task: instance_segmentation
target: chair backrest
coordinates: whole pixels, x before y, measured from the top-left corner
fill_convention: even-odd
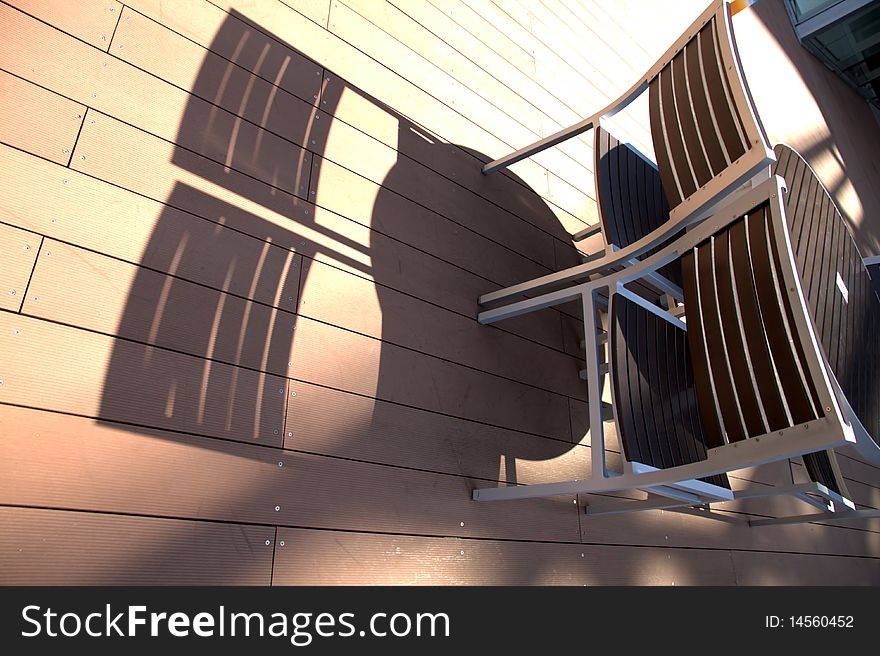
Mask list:
[[[669,209],[656,167],[629,145],[621,142],[601,125],[594,129],[594,152],[597,187],[597,201],[601,226],[606,242],[623,248],[649,234],[669,220]]]
[[[670,217],[669,210],[657,167],[631,146],[620,141],[600,124],[594,130],[594,168],[597,185],[597,202],[602,234],[606,244],[619,248],[624,248],[636,242],[668,222]],[[676,285],[680,285],[680,268],[675,262],[661,269],[659,273]],[[672,235],[670,239],[647,252],[642,257],[650,256],[679,235]]]
[[[687,215],[721,197],[753,176],[773,160],[773,154],[752,102],[741,68],[732,29],[729,4],[723,0],[712,4],[660,61],[649,82],[649,108],[653,143],[663,186],[673,219]]]
[[[793,257],[783,229],[776,224],[782,220],[781,198],[773,197],[761,203],[682,255],[683,286],[687,311],[688,339],[706,443],[711,448],[783,431],[814,420],[837,416],[834,397],[796,280]]]
[[[610,311],[610,353],[615,415],[619,437],[627,460],[662,469],[706,460],[707,447],[701,419],[685,330],[619,293],[613,296]],[[729,489],[727,477],[722,473],[702,480]]]

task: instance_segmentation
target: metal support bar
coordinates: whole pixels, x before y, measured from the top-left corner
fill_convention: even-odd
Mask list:
[[[602,114],[585,119],[567,128],[561,130],[530,145],[520,149],[506,156],[490,162],[482,167],[483,174],[489,175],[500,169],[506,168],[515,163],[529,157],[589,130],[593,128],[594,124]]]
[[[576,233],[572,237],[572,241],[580,241],[587,238],[595,235],[601,232],[602,228],[600,223],[596,223]]]
[[[858,510],[814,513],[794,516],[753,520],[749,520],[749,525],[753,527],[802,523],[820,521],[824,522],[835,521],[845,521],[857,519],[865,519],[880,518],[880,510],[876,509]]]
[[[662,497],[657,497],[644,500],[632,500],[618,501],[594,504],[589,502],[585,507],[585,514],[593,516],[602,515],[621,514],[636,511],[659,509],[669,509],[681,507],[689,507],[693,505],[693,502],[687,501],[680,501],[673,499]]]
[[[582,286],[575,286],[521,301],[490,310],[478,313],[478,321],[482,324],[489,324],[501,320],[515,317],[533,311],[576,300],[582,296],[584,292]]]
[[[589,420],[591,459],[591,475],[594,480],[604,480],[607,476],[605,454],[604,425],[602,415],[602,400],[601,395],[598,346],[596,336],[595,290],[591,289],[582,295],[585,343],[585,360],[586,364],[589,410]]]
[[[834,507],[833,503],[827,500],[824,500],[813,497],[805,493],[802,493],[793,495],[798,499],[824,512],[827,511],[832,512],[834,511]]]
[[[730,448],[716,449],[709,452],[706,460],[645,473],[635,472],[612,478],[598,478],[508,487],[484,488],[474,490],[473,499],[483,501],[508,500],[576,494],[603,493],[634,489],[646,489],[659,485],[675,484],[729,471],[769,463],[785,457],[791,457],[827,448],[836,448],[850,443],[850,437],[844,428],[826,418],[822,418],[801,425],[796,439],[787,439],[783,436],[771,434],[733,444]],[[590,399],[591,431],[596,420],[601,427],[601,408]],[[598,376],[594,386],[598,393]]]

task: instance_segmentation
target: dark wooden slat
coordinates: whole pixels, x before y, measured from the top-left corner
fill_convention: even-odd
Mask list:
[[[656,178],[659,186],[659,175],[653,167],[647,166],[644,161],[633,153],[633,161],[635,165],[635,183],[632,189],[636,199],[638,214],[638,224],[641,226],[642,234],[647,234],[654,228],[651,219],[651,203],[653,192],[653,183],[649,178]]]
[[[834,453],[830,451],[821,451],[813,453],[807,454],[803,456],[803,461],[811,480],[818,482],[846,498],[851,498],[844,479],[839,470]]]
[[[661,464],[647,463],[663,467],[669,467],[675,464],[674,451],[670,437],[671,426],[667,422],[664,415],[665,405],[663,396],[664,386],[661,380],[661,371],[664,364],[660,361],[667,353],[666,345],[661,343],[659,339],[657,322],[659,318],[639,307],[633,309],[641,316],[645,332],[645,357],[647,369],[650,404],[647,408],[643,408],[643,412],[649,413],[653,419],[656,438]]]
[[[702,187],[713,177],[706,156],[703,152],[692,105],[690,86],[685,74],[685,52],[681,51],[673,59],[671,68],[674,84],[676,109],[689,159],[696,177],[697,187]],[[700,95],[699,87],[696,95]]]
[[[697,270],[700,280],[700,306],[708,356],[722,421],[728,441],[733,442],[742,440],[747,437],[738,401],[732,372],[730,368],[721,320],[716,276],[712,241],[706,241],[697,248]],[[702,389],[698,386],[698,395]]]
[[[628,459],[661,468],[666,468],[706,459],[706,446],[694,394],[694,380],[690,374],[691,363],[688,356],[686,332],[623,296],[617,294],[614,298],[612,312],[612,352],[614,360],[612,383],[615,393],[616,414],[621,439]],[[717,484],[726,485],[726,476],[720,476]]]
[[[830,244],[830,236],[828,230],[825,208],[826,199],[821,192],[821,187],[817,179],[811,179],[810,184],[811,188],[810,192],[811,204],[806,210],[816,215],[815,225],[811,232],[811,238],[808,244],[807,261],[811,266],[807,266],[807,283],[809,300],[816,313],[821,306],[821,292],[822,270],[824,263],[823,259],[817,257],[817,253],[826,247],[826,243]],[[816,326],[819,331],[817,337],[821,338],[821,325],[818,321]]]
[[[625,235],[619,245],[625,245],[637,239],[639,235],[639,228],[636,222],[632,207],[632,201],[629,176],[630,158],[630,151],[617,139],[613,137],[610,143],[614,153],[613,161],[615,165],[612,182],[615,188],[615,194],[618,201],[617,206],[619,213],[616,219],[620,225],[619,230]]]
[[[669,367],[670,387],[673,391],[677,420],[675,426],[683,453],[691,462],[704,459],[706,451],[702,426],[696,406],[696,399],[694,391],[691,361],[687,347],[687,334],[682,334],[679,338],[674,340],[674,367]],[[666,330],[673,330],[671,326]]]
[[[664,130],[671,154],[673,167],[683,194],[684,198],[690,197],[696,190],[698,186],[690,167],[680,127],[680,121],[675,103],[675,93],[671,62],[659,74],[661,111],[663,119]]]
[[[767,218],[767,206],[763,205],[749,214],[746,220],[749,249],[759,304],[767,337],[780,380],[793,421],[797,424],[812,420],[816,417],[808,388],[799,363],[791,345],[792,340],[783,300],[788,297],[778,288],[775,269],[768,243],[769,222]]]
[[[788,295],[782,296],[785,291],[783,266],[790,266],[783,263],[783,256],[787,259],[789,254],[781,252],[773,235],[776,229],[768,216],[768,235],[767,239],[770,243],[770,251],[772,255],[779,287],[778,288],[789,329],[793,334],[797,332],[796,323],[794,318],[795,304],[791,302]],[[804,334],[794,340],[794,347],[797,358],[798,367],[803,376],[804,383],[808,391],[814,412],[817,416],[823,414],[822,406],[818,393],[816,382],[809,371],[806,349],[809,342],[808,335]],[[788,292],[794,294],[795,288],[789,288]],[[802,308],[798,307],[796,311],[801,312]]]
[[[640,433],[634,421],[633,404],[630,394],[631,364],[632,357],[629,351],[626,338],[628,317],[626,306],[622,306],[619,302],[622,297],[618,296],[611,301],[609,316],[609,352],[613,358],[611,384],[612,382],[618,431],[627,438],[621,440],[624,454],[629,461],[640,461]]]
[[[611,180],[609,144],[610,134],[600,126],[596,126],[594,130],[594,155],[600,218],[608,243],[619,243],[618,224],[615,220],[614,203],[611,186]]]
[[[701,30],[699,35],[703,69],[705,76],[710,104],[716,120],[720,134],[731,162],[739,158],[746,151],[737,131],[736,120],[733,113],[735,109],[730,105],[721,77],[723,69],[723,65],[718,55],[716,38],[712,31],[715,26],[715,18]]]
[[[760,391],[756,388],[747,343],[749,339],[743,331],[742,321],[734,286],[742,284],[751,285],[751,278],[734,282],[731,256],[730,229],[716,236],[713,253],[720,314],[726,350],[732,373],[738,400],[749,438],[763,434],[767,430]]]
[[[676,368],[673,359],[676,354],[675,346],[676,338],[675,329],[669,322],[652,315],[656,337],[658,369],[657,373],[664,426],[670,446],[671,463],[676,464],[682,464],[690,460],[681,430],[682,419],[677,401],[678,389],[671,384],[673,380],[672,375]]]
[[[667,148],[667,143],[660,108],[660,84],[659,77],[655,77],[649,84],[649,110],[652,140],[664,191],[671,209],[679,205],[683,200],[678,190],[672,172],[672,165]]]
[[[687,68],[687,75],[691,90],[691,98],[696,119],[697,128],[711,166],[712,175],[716,175],[727,166],[726,160],[716,133],[711,114],[706,89],[702,81],[703,75],[700,68],[699,36],[690,41],[685,48],[685,56]]]
[[[637,154],[625,144],[621,144],[620,148],[625,152],[626,168],[626,186],[628,217],[628,222],[633,228],[633,242],[648,234],[651,230],[645,221],[641,208],[642,200],[638,192],[640,169],[646,165]]]
[[[730,237],[731,258],[736,284],[736,291],[739,308],[745,334],[750,336],[747,342],[752,369],[759,391],[770,430],[778,430],[791,425],[784,399],[781,393],[769,346],[767,341],[756,294],[747,243],[745,222],[740,221],[730,227]]]
[[[696,247],[682,256],[682,277],[688,324],[688,346],[693,369],[694,383],[698,392],[695,397],[702,425],[705,432],[707,447],[713,448],[724,444],[723,431],[716,409],[716,391],[713,383],[708,360],[705,352],[706,346],[704,330],[703,313],[697,273],[697,250]]]
[[[639,312],[638,306],[630,307],[630,314],[636,324],[636,346],[639,377],[640,411],[646,426],[646,437],[650,458],[645,464],[657,467],[669,467],[668,448],[662,421],[659,417],[659,397],[655,402],[656,386],[656,354],[649,323],[649,318],[645,312]]]

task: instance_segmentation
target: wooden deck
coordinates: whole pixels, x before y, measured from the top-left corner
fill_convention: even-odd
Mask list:
[[[596,221],[590,134],[486,179],[479,165],[573,122],[629,87],[702,8],[702,0],[662,3],[568,0],[192,0],[11,1],[0,4],[0,481],[0,583],[357,584],[880,584],[880,519],[844,527],[814,524],[756,529],[663,510],[587,520],[578,498],[479,504],[469,498],[474,486],[572,479],[589,472],[590,454],[577,311],[548,311],[485,328],[476,323],[476,296],[577,262],[568,235]],[[772,140],[785,140],[806,153],[841,204],[866,256],[880,253],[880,196],[873,182],[880,167],[880,129],[863,102],[794,43],[781,6],[765,0],[734,18],[748,76]],[[794,60],[821,115],[785,122],[759,51],[781,66]],[[840,463],[860,507],[880,507],[880,471],[847,451]],[[799,460],[737,473],[732,485],[772,485],[806,478]],[[795,500],[775,499],[729,505],[732,518],[803,511]],[[651,152],[645,110],[618,118],[617,136]]]

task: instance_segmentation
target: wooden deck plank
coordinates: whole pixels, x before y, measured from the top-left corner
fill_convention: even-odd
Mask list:
[[[266,585],[270,583],[275,532],[273,527],[229,524],[25,508],[0,507],[0,585]]]
[[[848,528],[844,525],[837,526],[813,524],[804,524],[751,528],[745,522],[749,515],[732,515],[742,523],[732,524],[681,512],[656,510],[628,514],[586,517],[581,521],[584,543],[633,544],[633,537],[638,535],[639,543],[677,547],[716,548],[720,545],[731,550],[751,550],[867,556],[876,557],[880,549],[880,532],[868,531]],[[779,508],[789,512],[794,510],[801,514],[811,509],[800,501],[798,505],[785,498],[780,500],[768,499],[756,500],[746,508],[752,510],[763,509],[761,516],[776,516],[768,509]],[[741,506],[746,502],[735,502]]]
[[[432,139],[421,134],[421,129],[386,107],[382,107],[329,71],[324,82],[321,105],[324,119],[333,120],[330,142],[322,139],[327,129],[317,122],[312,127],[313,132],[304,146],[381,184],[389,158],[403,168],[419,172],[415,184],[400,186],[397,190],[404,194],[416,193],[415,199],[425,203],[425,192],[442,182],[426,176],[425,168],[432,168],[447,178],[446,186],[439,187],[432,198],[457,198],[461,191],[455,185],[462,185],[567,242],[570,234],[582,228],[584,223],[564,213],[565,226],[532,194],[505,176],[485,177],[480,174],[477,161],[456,147],[430,148]],[[113,42],[125,48],[113,51],[116,55],[182,88],[191,89],[202,98],[216,102],[238,115],[243,93],[227,90],[231,83],[225,82],[224,92],[219,94],[220,80],[234,72],[233,78],[241,78],[238,85],[247,87],[243,77],[248,68],[230,67],[226,60],[207,52],[192,42],[138,13],[127,9]],[[256,115],[251,120],[299,144],[303,135],[284,105],[294,102],[285,91],[289,74],[280,80],[271,79],[282,88],[275,94],[250,89],[245,109]],[[217,48],[237,36],[249,42],[262,42],[276,58],[285,53],[292,57],[302,57],[294,50],[257,32],[236,18],[230,16],[216,35],[199,33],[205,47]],[[502,217],[492,223],[491,231],[508,230],[507,223],[515,225],[520,221],[498,213],[498,208],[486,203],[472,211],[452,211],[452,217]],[[269,66],[261,61],[254,87],[265,87]],[[387,145],[392,152],[371,143],[371,138]],[[267,97],[271,99],[271,109],[259,99]],[[310,82],[312,69],[301,73]],[[164,43],[166,47],[157,51],[154,42]],[[194,83],[194,76],[199,69],[202,76]],[[238,60],[243,66],[248,63],[239,55]],[[172,51],[175,57],[163,56]]]
[[[75,2],[58,2],[54,0],[10,0],[9,4],[93,46],[106,51],[109,47],[111,38],[118,21],[123,5],[115,0],[79,0]]]
[[[466,367],[559,394],[585,398],[584,386],[577,376],[578,364],[573,358],[500,331],[487,330],[474,321],[320,263],[312,263],[300,274],[303,259],[289,250],[284,258],[280,252],[267,267],[265,255],[255,247],[241,256],[212,250],[209,266],[218,267],[224,283],[218,290],[159,273],[164,270],[173,271],[175,261],[192,257],[187,248],[188,238],[183,238],[147,269],[48,239],[43,245],[46,253],[35,270],[23,309],[26,314],[282,376],[299,369],[288,364],[296,351],[294,330],[307,330],[291,312],[298,312],[300,317],[336,326]],[[236,278],[236,288],[249,290],[245,298],[225,292]],[[268,304],[247,301],[259,286]],[[294,290],[302,277],[302,294]],[[66,281],[63,288],[56,284],[61,277]],[[470,376],[462,372],[462,382]]]
[[[432,209],[424,207],[399,194],[384,190],[381,186],[327,160],[316,158],[313,162],[311,189],[317,205],[396,238],[501,285],[511,284],[548,273],[549,269],[488,238],[449,221]]]
[[[522,90],[508,86],[456,50],[448,42],[392,4],[359,0],[345,0],[337,4],[354,12],[380,30],[385,36],[376,35],[376,52],[386,63],[397,60],[395,50],[407,54],[407,60],[419,59],[419,67],[406,77],[411,81],[418,79],[430,81],[430,89],[455,107],[467,107],[466,114],[477,117],[478,112],[470,110],[474,101],[486,104],[488,111],[499,116],[504,121],[510,120],[529,130],[531,140],[550,135],[578,121],[569,117],[565,122],[558,122],[549,117],[546,106],[535,104],[533,99],[522,94]],[[567,165],[564,178],[578,182],[591,179],[592,147],[583,138],[575,138],[559,145],[557,149],[572,159],[574,166]],[[461,91],[451,95],[442,91],[448,81],[451,90],[468,89],[466,96]],[[366,42],[373,40],[358,38],[358,44],[363,50]],[[331,13],[331,24],[335,16]],[[437,69],[441,72],[438,80]],[[594,199],[596,194],[588,194]]]
[[[445,539],[281,528],[278,533],[273,581],[275,585],[575,585],[732,585],[734,580],[730,555],[724,551],[691,551],[621,547],[606,547],[460,539]],[[642,566],[647,559],[654,565],[649,569]]]
[[[168,273],[171,261],[162,254],[175,252],[184,240],[186,256],[178,258],[175,276],[218,289],[223,288],[226,259],[234,254],[240,271],[253,271],[263,253],[265,243],[270,243],[263,268],[279,271],[290,247],[315,259],[474,319],[478,311],[473,299],[497,286],[461,268],[332,212],[300,202],[296,216],[276,217],[264,211],[261,217],[192,189],[180,187],[165,200],[204,214],[204,219],[64,167],[58,166],[0,145],[0,183],[8,192],[0,212],[0,220],[43,233],[49,237]],[[516,334],[559,351],[563,349],[558,313],[539,313],[518,318],[494,329]],[[271,285],[255,285],[239,275],[232,277],[229,292],[264,303],[273,303],[278,288]],[[314,223],[325,231],[310,228],[311,217],[302,213],[306,207],[315,212]],[[391,211],[382,213],[386,221],[392,220]],[[208,219],[224,217],[223,225]],[[105,226],[113,224],[117,229],[109,232]],[[306,247],[301,246],[302,237],[308,237]],[[401,215],[401,225],[406,225],[405,215]]]
[[[285,451],[279,449],[142,429],[20,408],[4,408],[2,438],[10,473],[0,481],[0,501],[10,505],[24,503],[47,507],[208,519],[226,522],[252,522],[285,526],[402,533],[424,535],[577,542],[578,528],[577,510],[570,497],[525,502],[501,514],[490,504],[476,504],[471,499],[472,479]],[[34,462],[51,463],[51,467],[33,467]]]
[[[439,101],[339,38],[317,27],[294,11],[282,5],[253,5],[237,0],[224,0],[215,3],[230,11],[239,6],[243,15],[256,24],[271,26],[277,36],[289,43],[294,44],[310,57],[345,79],[357,80],[358,87],[449,142],[463,144],[479,153],[487,153],[480,158],[488,161],[510,150],[511,146],[455,112],[450,112]],[[580,216],[581,199],[574,203],[575,207],[566,207],[564,200],[549,196],[546,170],[536,162],[526,161],[517,165],[516,173],[536,192],[576,216]],[[143,0],[137,0],[136,7],[141,8]]]
[[[603,12],[603,8],[595,4],[583,5],[567,0],[540,0],[541,7],[535,7],[534,13],[547,20],[560,30],[564,30],[568,35],[567,41],[570,47],[579,48],[584,41],[588,41],[593,57],[602,62],[612,60],[621,79],[629,78],[633,80],[647,71],[655,61],[612,18]]]
[[[42,241],[39,235],[7,225],[0,224],[0,309],[16,312],[20,310]]]
[[[76,343],[77,360],[50,369],[53,383],[66,389],[51,399],[53,409],[125,420],[125,413],[131,413],[131,421],[157,427],[173,427],[176,421],[195,433],[225,436],[241,430],[253,440],[276,439],[281,406],[276,392],[284,386],[281,374],[316,384],[521,431],[563,439],[569,435],[566,397],[303,317],[276,315],[271,309],[215,292],[205,295],[213,300],[195,301],[191,294],[200,288],[182,281],[171,284],[144,282],[154,275],[143,269],[143,278],[125,286],[125,273],[101,286],[101,294],[83,295],[77,303],[64,301],[65,294],[36,283],[42,296],[25,307],[26,312],[123,336],[134,343],[23,318],[22,335],[33,335],[17,344],[19,361],[13,366],[0,396],[12,402],[40,407],[40,383],[41,363],[52,362],[52,354],[40,351],[39,343]],[[195,322],[188,311],[193,303],[215,304]],[[73,366],[80,366],[89,385],[76,387]],[[125,304],[108,304],[114,295]],[[237,424],[230,428],[227,413]],[[37,266],[37,280],[43,279]]]
[[[227,522],[247,521],[287,526],[425,535],[554,541],[571,541],[577,526],[575,508],[570,498],[523,501],[498,512],[499,504],[471,502],[469,489],[483,481],[291,452],[277,449],[150,430],[20,408],[4,409],[3,447],[13,474],[0,482],[0,503],[13,504],[27,503],[48,507],[208,519]],[[829,550],[826,533],[842,529],[809,526],[826,540],[807,540],[791,527],[774,527],[761,530],[745,528],[747,539],[726,539],[725,548],[869,555],[876,554],[876,534],[843,530],[843,535],[856,537]],[[718,522],[664,512],[667,529],[673,516],[694,520],[689,526],[676,525],[675,539],[659,539],[648,530],[631,529],[626,543],[594,533],[585,543],[677,547],[685,536],[694,548],[694,533],[718,533]],[[640,513],[637,518],[643,523],[659,513]],[[52,463],[51,467],[28,467],[28,462]],[[592,528],[602,518],[587,520]],[[325,503],[313,504],[313,498],[321,498]],[[717,541],[704,546],[717,549]],[[39,433],[40,440],[27,439]]]
[[[326,28],[328,19],[330,0],[295,0],[295,2],[290,3],[298,12],[315,22],[320,26]]]
[[[736,574],[736,585],[766,586],[785,585],[804,586],[808,585],[859,586],[880,584],[880,562],[875,558],[868,559],[828,556],[773,553],[732,552],[731,556]]]
[[[211,158],[249,175],[272,181],[274,186],[305,198],[311,154],[290,142],[247,122],[237,120],[234,116],[115,57],[104,53],[4,5],[0,9],[0,18],[13,36],[0,44],[0,60],[9,71],[93,108],[92,113],[104,112],[150,133]],[[235,141],[215,139],[217,133],[229,134],[235,129],[240,143],[259,144],[259,157],[255,159],[253,153],[234,147]],[[309,113],[305,111],[300,117],[290,116],[291,123],[301,128],[307,125]],[[88,131],[93,119],[91,115],[82,128]],[[78,161],[89,155],[81,152],[76,156]],[[185,118],[186,129],[181,128]]]
[[[548,214],[555,215],[553,221],[542,228],[553,231],[561,224],[569,234],[583,228],[583,221],[555,205],[545,206],[539,196],[522,182],[515,182],[510,175],[483,176],[478,169],[482,162],[470,153],[469,142],[463,141],[461,146],[455,146],[345,81],[345,73],[329,68],[325,77],[325,93],[331,95],[337,103],[336,109],[331,112],[336,120],[341,120],[419,162],[528,220],[542,219]],[[234,55],[234,46],[243,34],[248,33],[250,39],[268,39],[272,47],[279,46],[294,59],[303,57],[296,47],[303,47],[300,34],[288,44],[270,35],[270,29],[257,36],[250,23],[238,14],[231,15],[208,3],[195,3],[187,7],[187,12],[173,11],[173,7],[154,0],[136,0],[135,5],[138,11],[188,39],[227,58]],[[370,59],[346,69],[347,73],[355,72],[357,79],[375,63]],[[588,204],[586,222],[595,222],[595,205]],[[548,188],[545,178],[540,178],[540,191]],[[312,46],[321,49],[328,47],[317,40]],[[160,75],[171,75],[174,67],[168,67]],[[281,80],[280,87],[285,88],[285,80]],[[361,53],[353,49],[352,54],[356,56]],[[248,62],[238,60],[245,67]],[[329,105],[321,103],[326,111]]]
[[[0,144],[0,286],[20,234],[37,241],[29,260],[18,252],[16,281],[27,275],[24,308],[0,306],[0,450],[7,465],[0,480],[0,524],[30,541],[0,538],[0,565],[25,569],[16,582],[72,582],[265,583],[274,556],[277,583],[730,583],[874,583],[880,554],[880,521],[748,529],[679,513],[653,511],[628,516],[586,517],[573,497],[515,503],[474,503],[472,488],[581,478],[591,469],[587,409],[576,373],[582,355],[577,308],[528,315],[492,328],[475,325],[477,295],[575,262],[568,234],[595,220],[590,159],[566,167],[568,145],[548,153],[550,169],[530,160],[501,175],[481,176],[479,163],[517,147],[516,134],[538,135],[590,111],[677,36],[679,23],[705,0],[689,0],[668,15],[627,0],[601,6],[566,0],[416,0],[384,4],[337,0],[332,11],[345,19],[344,39],[329,30],[331,1],[202,0],[182,6],[155,0],[108,1],[122,20],[111,43],[88,31],[106,19],[100,0],[54,8],[39,0],[1,3],[0,79],[10,145]],[[834,138],[813,127],[799,136],[833,193],[863,213],[848,217],[872,251],[872,194],[861,189],[872,159],[854,155],[853,139],[873,135],[869,125]],[[858,507],[878,507],[878,469],[845,451],[841,466]],[[799,459],[735,472],[734,489],[805,480]],[[747,52],[778,53],[755,47],[786,18],[758,6],[735,18]],[[802,501],[783,498],[734,502],[717,509],[738,520],[807,511]],[[80,137],[39,112],[89,107]],[[863,116],[833,94],[840,107],[815,102],[844,125],[863,125]],[[78,140],[72,162],[39,150]],[[838,81],[806,71],[827,96]],[[607,436],[610,466],[620,465],[612,429]],[[647,117],[633,112],[622,119],[644,132]],[[852,180],[839,166],[864,163]],[[581,155],[590,151],[589,137],[578,139]],[[7,523],[8,513],[34,514]]]
[[[540,139],[541,135],[523,126],[516,120],[484,101],[471,89],[459,83],[442,69],[422,59],[378,28],[345,5],[334,0],[331,5],[328,29],[332,32],[396,73],[418,88],[423,90],[478,125],[487,126],[506,145],[509,152]],[[534,163],[542,166],[559,181],[559,192],[549,195],[561,206],[576,216],[582,216],[584,207],[592,200],[578,188],[579,180],[589,177],[589,171],[579,163],[578,157],[564,153],[564,147],[544,151],[533,156]]]
[[[0,402],[44,408],[87,416],[263,444],[281,444],[286,396],[283,378],[121,340],[20,315],[1,313],[0,318],[0,341],[4,354],[4,383],[0,390]],[[41,257],[50,257],[47,249]]]
[[[589,470],[589,450],[560,440],[553,440],[417,409],[301,382],[290,385],[297,395],[288,404],[284,447],[289,449],[484,479],[526,484],[558,479],[565,480],[581,477]]]
[[[522,23],[517,20],[517,7],[510,3],[500,4],[478,0],[463,0],[464,4],[506,37],[505,41],[513,41],[535,57],[534,76],[537,82],[563,95],[567,105],[584,118],[605,106],[618,95],[615,88],[608,88],[598,80],[597,70],[601,65],[587,65],[584,71],[558,52],[556,41],[546,43],[534,33],[535,29],[540,33],[541,25],[535,25],[526,18],[521,18]],[[647,115],[633,118],[628,112],[615,119],[641,150],[652,140],[646,135]],[[638,74],[621,77],[617,82],[618,88],[625,89],[635,82]],[[491,46],[499,41],[495,40],[487,43]],[[527,12],[519,8],[520,15]],[[610,57],[611,63],[617,57]],[[574,59],[580,59],[575,53]]]
[[[330,327],[310,320],[300,319],[292,352],[294,365],[291,376],[321,385],[514,430],[561,439],[568,439],[567,398],[440,360],[354,333]]]
[[[13,146],[64,165],[69,162],[78,132],[82,124],[85,107],[0,70],[0,113],[4,118],[0,126],[0,142]],[[0,67],[4,61],[0,59]]]
[[[251,121],[283,136],[288,136],[291,128],[282,120],[285,115],[299,116],[303,111],[297,99],[316,106],[322,83],[323,68],[300,53],[277,42],[270,42],[253,28],[243,24],[239,30],[216,29],[210,33],[212,51],[207,52],[197,43],[154,20],[126,6],[113,39],[114,55],[210,102],[215,102]],[[206,7],[201,3],[193,3],[194,13],[188,29],[195,31],[200,24],[199,18]],[[165,20],[175,12],[173,7],[160,15]],[[247,71],[254,72],[257,79],[252,81]],[[270,105],[273,111],[264,113],[266,105]]]
[[[409,296],[384,288],[333,267],[314,262],[304,270],[298,311],[301,315],[438,357],[567,396],[586,399],[586,387],[578,376],[580,362],[571,356],[547,349],[500,331],[488,330],[474,320],[453,314]]]
[[[567,106],[550,91],[538,84],[521,69],[517,67],[507,58],[513,49],[522,52],[520,48],[505,48],[503,56],[484,43],[464,27],[453,20],[455,13],[453,3],[447,2],[437,8],[427,0],[390,0],[390,4],[425,28],[458,53],[456,60],[466,59],[470,65],[477,66],[506,87],[515,91],[546,115],[542,122],[542,134],[549,134],[579,121],[582,117]],[[573,138],[571,142],[578,142],[587,158],[581,160],[581,165],[592,171],[592,139],[587,135]],[[593,181],[578,180],[584,190],[590,197],[595,198]],[[526,68],[533,71],[534,61],[528,58]],[[493,44],[496,48],[500,45],[497,40]]]

